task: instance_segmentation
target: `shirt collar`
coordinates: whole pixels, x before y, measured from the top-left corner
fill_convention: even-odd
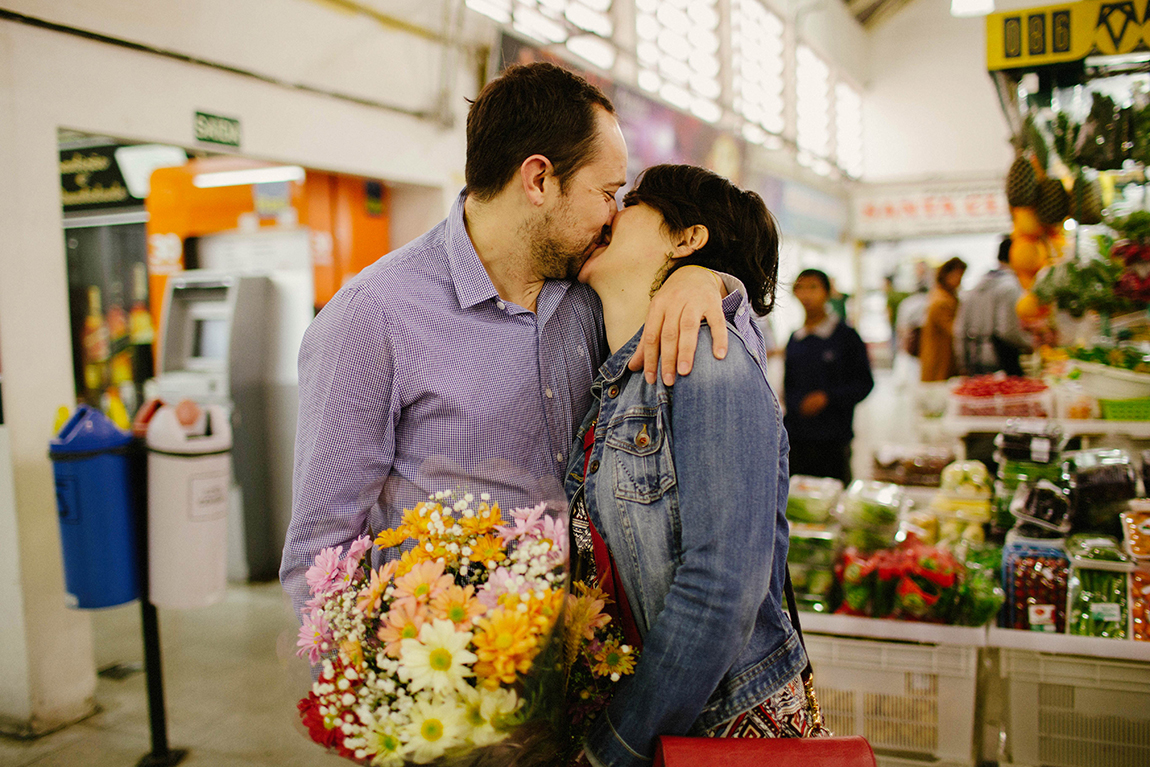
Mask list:
[[[446,246],[451,274],[461,309],[470,308],[484,301],[496,298],[498,294],[476,251],[467,231],[464,219],[464,202],[466,198],[465,188],[456,199],[447,218],[446,225]]]
[[[838,317],[829,312],[823,321],[809,332],[805,326],[799,328],[795,333],[796,340],[802,340],[812,334],[816,335],[824,340],[829,338],[833,333],[839,322]]]

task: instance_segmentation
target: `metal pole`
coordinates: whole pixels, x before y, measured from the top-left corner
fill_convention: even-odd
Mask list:
[[[137,767],[167,767],[180,763],[189,752],[185,749],[169,749],[168,745],[163,684],[163,674],[157,610],[150,601],[148,537],[147,453],[142,441],[138,441],[133,457],[138,515],[137,524],[137,556],[139,569],[140,599],[147,693],[152,750],[137,762]]]

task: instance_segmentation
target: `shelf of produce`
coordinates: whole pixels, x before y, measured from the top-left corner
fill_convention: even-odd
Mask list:
[[[1077,655],[1122,660],[1150,662],[1150,642],[1067,635],[990,627],[986,632],[986,646],[1065,655]]]
[[[803,632],[848,636],[964,647],[986,647],[986,629],[982,627],[966,627],[917,622],[809,612],[803,612],[800,617]],[[1146,647],[1150,651],[1150,642]]]
[[[1084,435],[1122,435],[1137,439],[1150,439],[1150,421],[1124,421],[1093,419],[1016,419],[1023,429],[1040,429],[1053,420],[1062,428],[1064,434],[1069,436]],[[942,419],[942,427],[945,432],[953,436],[960,436],[971,433],[996,433],[1001,431],[1009,419],[1005,417],[977,417],[947,416]]]

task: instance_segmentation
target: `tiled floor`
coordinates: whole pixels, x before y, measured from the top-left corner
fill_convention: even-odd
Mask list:
[[[169,746],[190,749],[182,765],[209,767],[274,767],[338,765],[346,762],[326,754],[296,727],[295,703],[311,682],[306,663],[294,657],[295,625],[278,583],[232,587],[223,603],[195,611],[160,611]],[[0,737],[0,764],[4,767],[130,767],[151,750],[144,673],[135,673],[121,680],[100,676],[95,698],[102,711],[84,721],[53,734],[29,742]],[[134,604],[92,614],[98,669],[117,663],[143,663],[139,607]]]
[[[298,728],[295,703],[312,681],[306,663],[294,656],[296,625],[278,583],[231,587],[224,603],[194,611],[160,611],[169,745],[191,751],[182,764],[192,767],[278,767],[338,765],[347,763],[323,752]],[[62,731],[29,742],[0,737],[0,767],[130,767],[151,749],[144,675],[138,672],[120,680],[101,675],[95,696],[101,712]],[[855,476],[868,476],[873,447],[886,441],[906,441],[913,432],[912,387],[900,386],[888,371],[876,371],[876,389],[856,412]],[[134,604],[93,613],[97,669],[120,663],[143,663],[139,607]]]

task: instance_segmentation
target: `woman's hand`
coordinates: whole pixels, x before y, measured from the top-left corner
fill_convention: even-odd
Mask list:
[[[712,331],[713,352],[716,359],[725,359],[728,347],[727,327],[722,305],[726,292],[722,281],[713,271],[700,267],[683,267],[674,272],[654,296],[651,302],[641,341],[628,366],[633,371],[644,370],[646,382],[655,384],[657,368],[661,367],[663,381],[668,387],[674,384],[676,375],[688,375],[692,369],[701,321],[706,319]]]

